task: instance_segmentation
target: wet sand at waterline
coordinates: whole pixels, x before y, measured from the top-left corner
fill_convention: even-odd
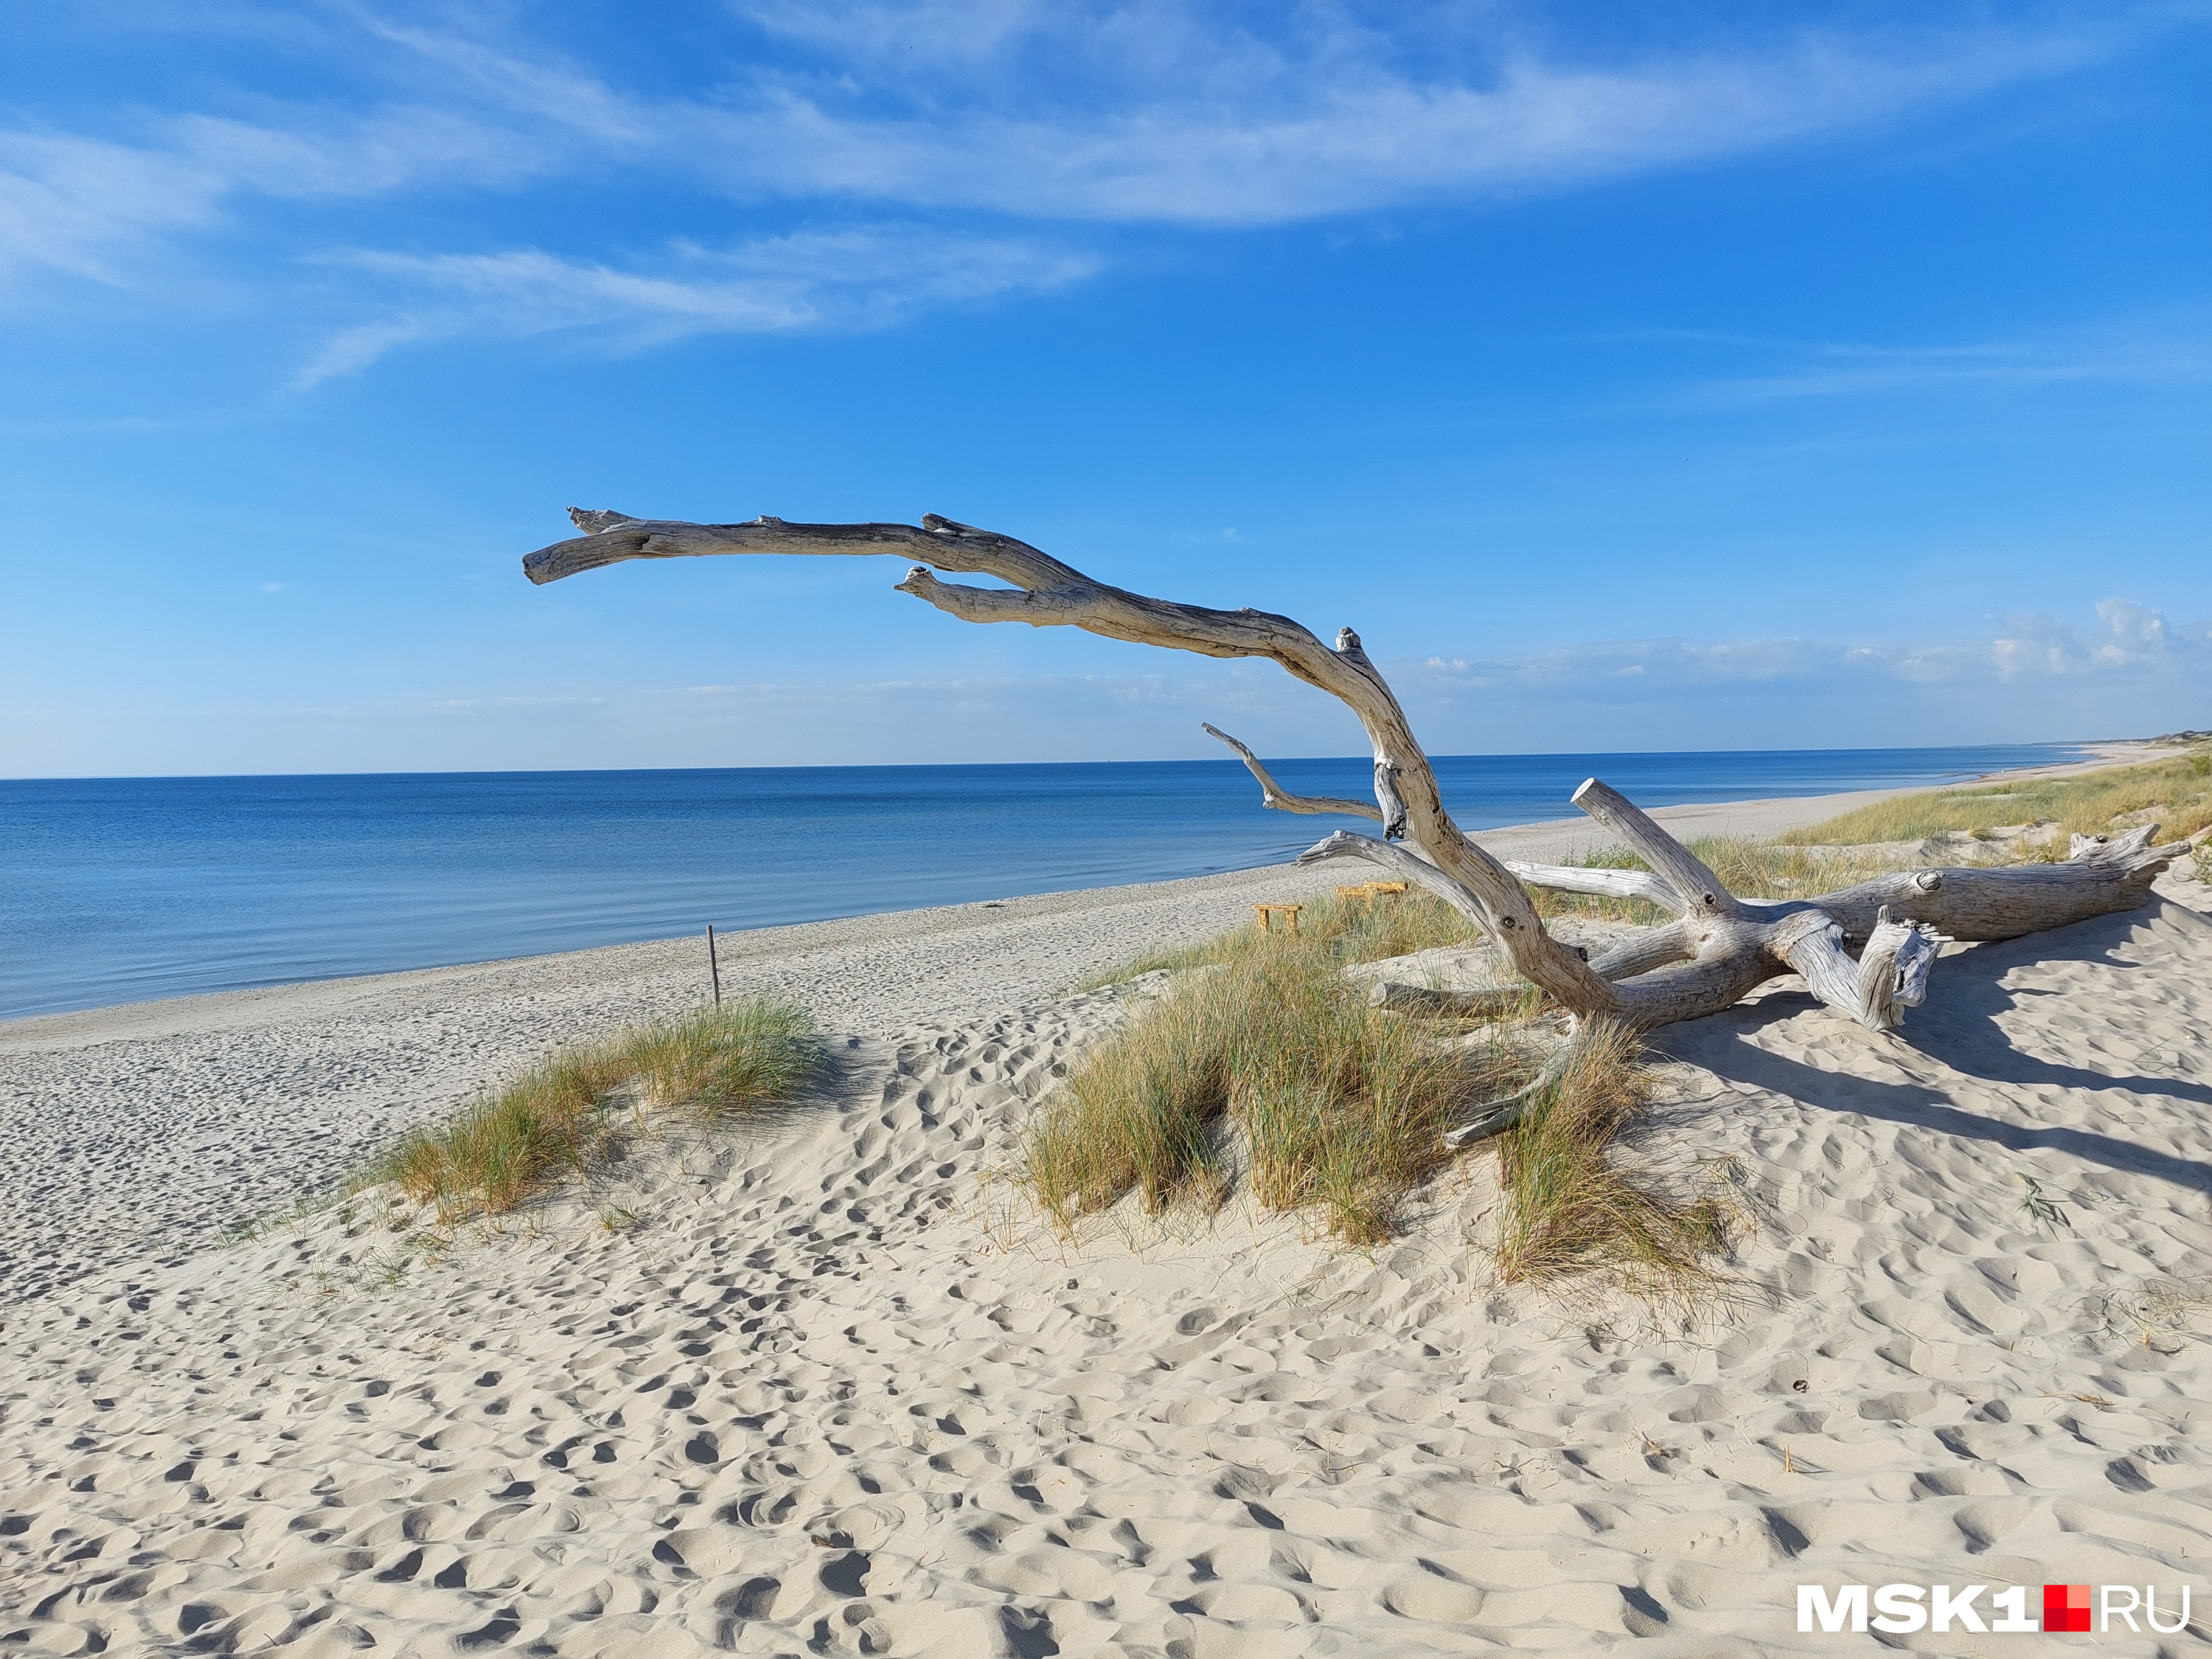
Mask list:
[[[368,1199],[218,1249],[211,1241],[548,1050],[702,1000],[704,955],[696,940],[150,1004],[1,1024],[0,1637],[38,1651],[1217,1654],[1581,1651],[1635,1637],[1652,1654],[1826,1653],[1850,1644],[1794,1631],[1798,1583],[2191,1583],[2205,1555],[2206,1246],[2212,1242],[2212,896],[2169,874],[2143,910],[1948,957],[1901,1042],[1860,1031],[1784,980],[1729,1014],[1663,1031],[1664,1091],[1634,1151],[1657,1169],[1739,1159],[1764,1218],[1734,1263],[1743,1294],[1686,1328],[1639,1308],[1494,1285],[1481,1247],[1495,1221],[1494,1159],[1472,1157],[1422,1199],[1399,1241],[1361,1255],[1237,1199],[1218,1217],[1155,1224],[1125,1208],[1060,1239],[1010,1180],[1024,1115],[1082,1048],[1126,1019],[1142,987],[1066,996],[1076,979],[1146,946],[1201,939],[1346,876],[1280,869],[738,934],[724,955],[725,994],[775,990],[811,1007],[840,1060],[823,1096],[743,1133],[664,1145],[624,1175],[613,1232],[605,1191],[579,1193],[394,1277],[404,1246]],[[1678,835],[1771,834],[1857,804],[1833,798],[1658,813]],[[1583,823],[1485,835],[1504,857],[1552,857],[1601,839]],[[2007,1638],[1896,1638],[1906,1651],[2007,1651]],[[2164,1652],[2156,1638],[2118,1636],[2100,1651]]]

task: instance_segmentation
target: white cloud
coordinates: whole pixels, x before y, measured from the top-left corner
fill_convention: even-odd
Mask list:
[[[2212,332],[2202,308],[2179,308],[2033,339],[2000,340],[1932,347],[1888,347],[1850,343],[1772,347],[1776,354],[1796,361],[1778,372],[1709,382],[1694,393],[1697,401],[1731,404],[1978,387],[2007,390],[2093,382],[2167,386],[2200,384],[2212,377]]]
[[[1089,256],[1021,239],[949,236],[921,226],[890,225],[764,238],[714,250],[679,244],[641,268],[573,261],[537,250],[426,257],[360,252],[346,260],[401,295],[385,313],[336,334],[301,373],[303,386],[357,370],[397,346],[459,336],[514,338],[564,332],[617,350],[708,333],[757,334],[881,326],[919,309],[1054,289],[1087,276],[1096,264]]]
[[[1331,36],[1297,56],[1186,28],[1183,51],[1157,80],[1097,106],[1066,104],[1013,117],[995,103],[884,117],[839,106],[876,100],[787,82],[703,125],[729,142],[699,158],[702,168],[732,191],[849,194],[1042,217],[1232,227],[1278,223],[1420,202],[1547,191],[1746,154],[1815,137],[1850,131],[2081,65],[2102,49],[2086,37],[1974,34],[1888,42],[1814,38],[1765,51],[1591,68],[1517,52],[1477,76],[1415,74],[1390,64],[1367,36]]]
[[[331,201],[433,190],[509,190],[532,179],[631,179],[664,187],[700,184],[736,198],[891,203],[904,210],[986,210],[1027,220],[1244,227],[1438,200],[1558,190],[1865,129],[2093,62],[2143,32],[2124,18],[2094,27],[1804,35],[1721,50],[1598,58],[1531,46],[1509,18],[1437,5],[1404,7],[1372,28],[1334,6],[1285,10],[1263,37],[1198,2],[1050,6],[1007,0],[883,5],[767,1],[738,9],[781,44],[709,37],[690,85],[627,84],[500,27],[495,13],[438,12],[434,24],[398,4],[324,13],[302,38],[358,88],[351,103],[249,103],[256,118],[196,111],[103,115],[131,137],[0,133],[0,231],[14,263],[106,282],[159,281],[163,240],[229,226],[258,198]],[[607,255],[565,250],[561,258],[587,264]]]
[[[560,56],[486,9],[426,9],[396,0],[289,19],[289,50],[320,59],[355,90],[312,104],[241,91],[232,110],[112,111],[112,136],[0,131],[0,290],[27,313],[76,283],[173,307],[222,299],[319,331],[296,386],[356,372],[398,348],[465,338],[562,338],[601,352],[636,350],[690,335],[872,329],[938,307],[1062,288],[1104,264],[1103,225],[1231,229],[1430,203],[1555,191],[1876,127],[2089,63],[2141,40],[2152,26],[2124,15],[2077,26],[1744,36],[1727,50],[1576,52],[1543,42],[1508,9],[1413,4],[1364,21],[1342,3],[1285,9],[1255,27],[1199,0],[1048,4],[1031,0],[744,0],[687,81],[651,87]],[[1847,345],[1807,348],[1774,370],[1700,387],[1692,399],[1731,403],[1881,392],[1929,384],[2203,380],[2212,367],[2186,319],[2126,337],[1902,350]],[[276,207],[603,187],[621,182],[651,206],[616,235],[564,213],[559,246],[489,233],[477,246],[400,250],[337,242],[328,216],[278,233]],[[914,223],[745,236],[714,248],[676,238],[701,222],[700,191],[715,223],[800,212],[817,223],[896,212]],[[211,15],[210,35],[267,21]]]
[[[1416,681],[1431,691],[1514,694],[1559,691],[1583,697],[1644,697],[1665,691],[1773,686],[1989,685],[2057,679],[2120,681],[2164,678],[2199,685],[2212,697],[2212,623],[2174,624],[2156,611],[2124,599],[2107,599],[2096,606],[2102,628],[2087,632],[2048,616],[2014,617],[1992,639],[1898,645],[1845,644],[1794,638],[1707,641],[1674,639],[1590,642],[1520,657],[1486,659],[1432,657],[1415,670]],[[1635,684],[1608,691],[1607,681]]]
[[[41,270],[115,286],[164,286],[174,276],[163,255],[179,234],[234,229],[244,204],[254,197],[296,201],[334,201],[386,195],[428,184],[506,187],[551,167],[555,156],[519,132],[495,127],[461,112],[432,107],[396,107],[327,122],[321,130],[280,127],[190,113],[158,121],[150,143],[131,144],[55,134],[0,132],[0,281]]]
[[[0,279],[42,267],[75,277],[110,283],[121,280],[120,260],[140,251],[155,235],[205,227],[216,219],[223,191],[222,183],[181,156],[65,136],[0,133]]]

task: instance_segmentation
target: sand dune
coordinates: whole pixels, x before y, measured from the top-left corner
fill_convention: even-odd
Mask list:
[[[1783,982],[1753,1005],[1670,1033],[1668,1097],[1638,1144],[1656,1170],[1734,1158],[1765,1219],[1741,1256],[1741,1304],[1686,1327],[1616,1298],[1566,1301],[1490,1285],[1480,1247],[1494,1213],[1487,1158],[1468,1159],[1396,1244],[1363,1257],[1243,1207],[1162,1226],[1120,1212],[1062,1242],[1040,1225],[1008,1180],[1023,1114],[1073,1053],[1126,1014],[1139,986],[852,1043],[830,1095],[738,1140],[644,1148],[620,1180],[430,1262],[368,1201],[246,1245],[81,1280],[16,1309],[0,1358],[0,1638],[36,1650],[378,1652],[1316,1655],[1592,1650],[1632,1638],[1655,1656],[1842,1652],[1867,1644],[1794,1632],[1796,1583],[2189,1582],[2212,1544],[2202,1419],[2212,1398],[2201,1274],[2212,1232],[2212,930],[2201,884],[2166,883],[2160,908],[1952,957],[1901,1042],[1845,1025]],[[2013,1638],[1892,1638],[1912,1652],[2011,1652]],[[2148,1636],[2104,1639],[2103,1653],[2167,1652]]]
[[[21,1198],[0,1219],[0,1309],[106,1267],[179,1261],[233,1225],[261,1217],[364,1159],[410,1126],[441,1115],[563,1043],[606,1036],[639,1021],[696,1008],[708,993],[702,940],[659,941],[489,963],[224,993],[0,1023],[0,1190]],[[1360,874],[1281,866],[1170,882],[1085,890],[736,933],[721,939],[722,981],[732,996],[771,992],[804,1003],[830,1031],[879,1036],[919,1021],[969,1021],[1062,994],[1082,977],[1156,945],[1196,943],[1252,921],[1251,902],[1317,895]],[[1656,815],[1681,835],[1770,835],[1893,792],[1664,808]],[[1492,830],[1479,838],[1503,856],[1547,860],[1606,842],[1589,819],[1578,818]]]

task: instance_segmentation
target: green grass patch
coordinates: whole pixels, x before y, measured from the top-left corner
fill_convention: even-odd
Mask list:
[[[1645,1298],[1675,1297],[1709,1279],[1708,1260],[1728,1245],[1739,1208],[1712,1195],[1682,1202],[1661,1194],[1618,1168],[1613,1144],[1650,1103],[1654,1081],[1634,1033],[1618,1024],[1594,1021],[1586,1026],[1558,1084],[1534,1102],[1520,1125],[1497,1139],[1504,1200],[1495,1252],[1499,1278],[1505,1282],[1554,1282],[1591,1273],[1608,1273]]]
[[[1280,1210],[1321,1206],[1334,1233],[1352,1243],[1373,1243],[1390,1235],[1403,1194],[1444,1165],[1441,1134],[1468,1105],[1534,1069],[1507,1044],[1449,1051],[1437,1042],[1437,1030],[1368,1006],[1365,987],[1343,981],[1343,966],[1426,946],[1437,935],[1384,901],[1373,917],[1343,913],[1360,907],[1316,905],[1324,920],[1297,935],[1233,935],[1200,952],[1192,971],[1124,1030],[1087,1057],[1032,1123],[1027,1146],[1026,1178],[1039,1200],[1064,1228],[1135,1193],[1155,1215],[1183,1202],[1210,1209],[1228,1195],[1230,1180],[1221,1156],[1225,1117],[1244,1129],[1254,1191],[1266,1206]]]
[[[2107,769],[2065,777],[2027,780],[1912,794],[1872,804],[1823,823],[1786,833],[1779,841],[1796,845],[1845,845],[1918,840],[1951,831],[1986,834],[2002,826],[2053,821],[2056,855],[2062,858],[2069,836],[2108,834],[2154,818],[2166,839],[2183,839],[2212,823],[2212,750],[2143,765]]]
[[[672,1114],[701,1125],[790,1100],[801,1092],[823,1061],[811,1020],[795,1006],[766,1000],[744,1002],[635,1029],[605,1042],[555,1054],[446,1123],[412,1131],[366,1172],[363,1185],[389,1182],[418,1204],[434,1205],[447,1224],[507,1212],[563,1181],[588,1170],[622,1126]]]

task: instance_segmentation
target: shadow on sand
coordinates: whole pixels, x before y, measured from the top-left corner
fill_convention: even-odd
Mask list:
[[[1865,1036],[1869,1046],[1909,1048],[1966,1077],[2018,1087],[2127,1091],[2147,1100],[2212,1106],[2212,1085],[2177,1077],[2105,1073],[2040,1059],[2017,1048],[1997,1020],[2027,1000],[2060,994],[2002,984],[2008,971],[2025,964],[2057,960],[2092,962],[2118,972],[2142,971],[2124,949],[2144,925],[2162,921],[2203,938],[2206,958],[2212,962],[2212,921],[2183,907],[2163,904],[1959,953],[1943,960],[1925,1006],[1912,1012],[1904,1030],[1884,1037]],[[1749,1039],[1753,1031],[1818,1007],[1808,994],[1778,991],[1698,1026],[1656,1033],[1654,1045],[1741,1085],[1775,1092],[1802,1103],[1993,1143],[2013,1151],[2049,1150],[2212,1193],[2212,1165],[2093,1130],[2009,1121],[1959,1108],[1939,1087],[1850,1076],[1848,1092],[1838,1088],[1841,1074],[1776,1053]]]

